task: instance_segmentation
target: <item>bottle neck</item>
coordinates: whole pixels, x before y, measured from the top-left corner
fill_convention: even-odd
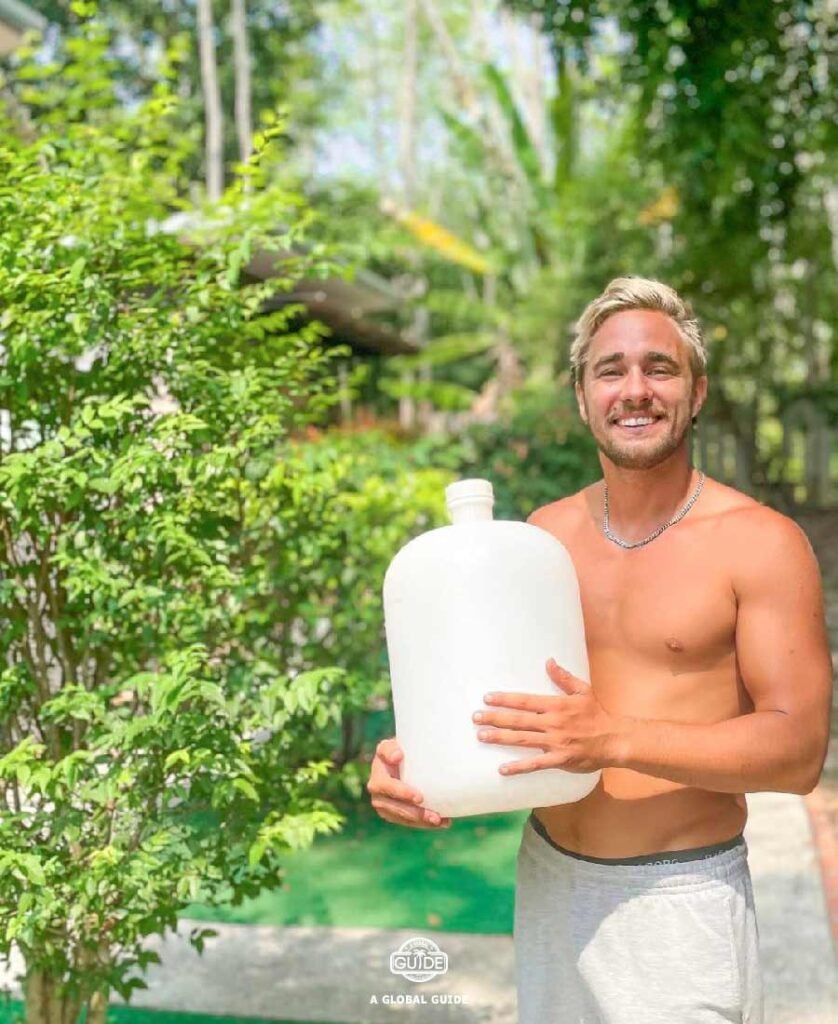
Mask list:
[[[460,525],[468,523],[493,520],[493,503],[491,499],[473,499],[469,500],[459,501],[446,504],[452,525]]]

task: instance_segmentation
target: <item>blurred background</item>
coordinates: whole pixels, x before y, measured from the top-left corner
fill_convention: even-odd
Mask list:
[[[252,150],[253,133],[282,111],[282,156],[270,170],[302,190],[316,217],[316,237],[336,244],[349,277],[301,290],[311,308],[350,349],[340,368],[346,388],[334,422],[402,434],[460,436],[467,425],[496,422],[501,410],[520,415],[567,402],[567,352],[573,319],[610,278],[624,272],[660,277],[693,300],[710,347],[711,399],[697,436],[697,456],[710,472],[785,508],[827,506],[835,500],[836,462],[829,444],[836,417],[835,271],[838,254],[838,196],[835,191],[836,113],[834,6],[829,1],[764,3],[446,0],[207,3],[111,3],[97,15],[110,34],[109,63],[116,99],[127,105],[140,103],[167,74],[179,102],[179,127],[195,145],[177,187],[182,196],[216,198]],[[577,481],[573,468],[559,486],[551,462],[557,446],[537,443],[513,456],[517,477],[546,469],[548,491],[515,495],[505,512],[519,514]],[[60,60],[85,4],[33,2],[27,8],[45,20],[44,51]],[[565,459],[590,454],[571,436],[563,441]],[[11,23],[26,24],[25,6],[4,2]]]
[[[242,853],[233,887],[178,893],[176,912],[193,919],[276,926],[415,928],[506,934],[511,930],[513,862],[521,821],[513,816],[458,821],[450,834],[402,833],[370,813],[363,788],[375,742],[393,731],[379,590],[388,561],[411,536],[445,522],[443,487],[458,476],[485,476],[495,484],[496,518],[517,518],[598,478],[597,454],[575,411],[567,361],[574,320],[611,278],[627,273],[660,278],[693,302],[709,348],[710,395],[693,437],[695,462],[712,475],[797,518],[810,535],[823,568],[832,636],[838,646],[838,318],[838,5],[835,0],[142,0],[104,3],[0,0],[4,146],[3,375],[0,432],[5,456],[36,451],[83,413],[80,395],[96,405],[138,393],[158,419],[192,413],[236,436],[236,411],[259,409],[258,441],[236,450],[246,491],[237,510],[225,509],[225,543],[260,566],[260,578],[222,584],[177,627],[213,652],[211,602],[235,611],[268,646],[218,685],[246,693],[272,673],[307,681],[282,763],[322,767],[297,785],[320,801],[266,806],[254,767],[257,798],[241,820]],[[122,589],[114,599],[127,617],[103,628],[89,601],[53,617],[99,644],[133,672],[158,670],[166,642],[125,622],[145,623],[160,594]],[[122,479],[114,464],[94,474],[66,506],[115,517],[110,569],[140,543],[135,525],[120,532]],[[265,385],[221,394],[194,368],[212,364],[224,347],[223,373],[264,374]],[[81,512],[51,520],[44,563],[63,573],[60,538],[82,537]],[[830,760],[818,804],[823,829],[838,831],[838,765]],[[216,533],[189,509],[178,522],[200,544]],[[216,345],[180,351],[181,319]],[[186,424],[201,451],[219,450],[223,437]],[[21,552],[23,496],[7,552]],[[44,669],[48,696],[73,678]],[[127,671],[99,677],[122,694]],[[167,817],[163,798],[148,813],[158,823]],[[22,733],[3,739],[9,754]],[[41,466],[43,487],[57,488]]]

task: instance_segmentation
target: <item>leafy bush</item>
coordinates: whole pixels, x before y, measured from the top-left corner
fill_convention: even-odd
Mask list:
[[[287,554],[299,571],[283,573],[284,585],[282,597],[297,613],[282,656],[287,664],[304,668],[341,665],[344,694],[341,715],[328,732],[337,770],[324,779],[321,792],[338,801],[360,796],[367,773],[366,765],[359,757],[372,720],[388,706],[389,689],[381,591],[385,571],[395,553],[415,535],[446,523],[444,487],[456,477],[450,469],[431,467],[415,457],[412,448],[382,430],[350,432],[333,429],[326,432],[309,432],[309,436],[287,445],[281,466],[273,470],[266,485],[275,505],[294,509],[293,518],[286,518],[282,540]],[[291,502],[285,480],[292,486],[305,479],[306,499],[303,503]]]
[[[599,478],[600,472],[595,443],[580,419],[569,386],[562,393],[553,382],[536,380],[514,394],[504,415],[496,423],[473,426],[467,434],[459,468],[460,475],[482,476],[492,481],[495,494],[495,518],[525,519],[535,508],[568,495]]]
[[[23,122],[15,105],[0,109],[0,521],[3,668],[0,672],[0,789],[0,956],[21,949],[28,1020],[103,1021],[109,991],[129,997],[154,954],[142,950],[143,937],[174,926],[178,912],[196,898],[236,901],[281,882],[283,853],[339,826],[340,816],[321,794],[331,764],[331,736],[353,698],[354,679],[311,640],[319,610],[310,595],[327,592],[347,537],[365,533],[348,518],[319,513],[333,485],[329,471],[315,472],[294,441],[336,402],[337,382],[318,326],[295,327],[295,308],[262,313],[268,292],[329,269],[316,255],[284,260],[284,274],[267,286],[246,284],[240,272],[256,249],[291,252],[311,214],[300,195],[263,179],[262,160],[279,161],[271,131],[258,136],[247,190],[239,183],[182,238],[163,227],[175,208],[188,148],[175,132],[175,102],[162,85],[141,107],[120,109],[107,82],[107,43],[93,26],[72,42],[70,65],[23,62],[13,87],[31,113]]]
[[[399,548],[415,535],[448,523],[443,488],[454,479],[477,476],[491,480],[496,495],[495,518],[523,519],[538,506],[572,493],[600,476],[595,445],[579,419],[569,391],[561,396],[552,382],[535,382],[515,393],[498,423],[471,426],[458,436],[437,435],[405,436],[383,424],[367,430],[334,429],[305,443],[294,457],[304,461],[310,478],[328,480],[314,515],[326,524],[328,535],[342,538],[317,567],[319,587],[310,593],[309,621],[321,623],[300,650],[307,662],[339,663],[346,670],[354,703],[345,706],[336,743],[341,771],[328,779],[329,793],[339,800],[347,792],[359,796],[368,771],[366,763],[378,738],[392,734],[393,727],[381,595],[384,572]]]

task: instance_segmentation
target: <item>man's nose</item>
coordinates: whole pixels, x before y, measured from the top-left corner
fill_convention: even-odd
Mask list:
[[[628,370],[623,379],[622,398],[636,404],[651,400],[652,395],[651,386],[648,378],[638,365]]]

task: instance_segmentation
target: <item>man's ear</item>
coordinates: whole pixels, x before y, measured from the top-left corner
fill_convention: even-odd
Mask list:
[[[585,404],[583,387],[581,382],[577,381],[574,387],[580,417],[585,424],[588,425],[588,419],[587,410]]]
[[[705,373],[695,379],[693,386],[691,401],[691,417],[694,421],[706,401],[708,390],[708,379]]]

